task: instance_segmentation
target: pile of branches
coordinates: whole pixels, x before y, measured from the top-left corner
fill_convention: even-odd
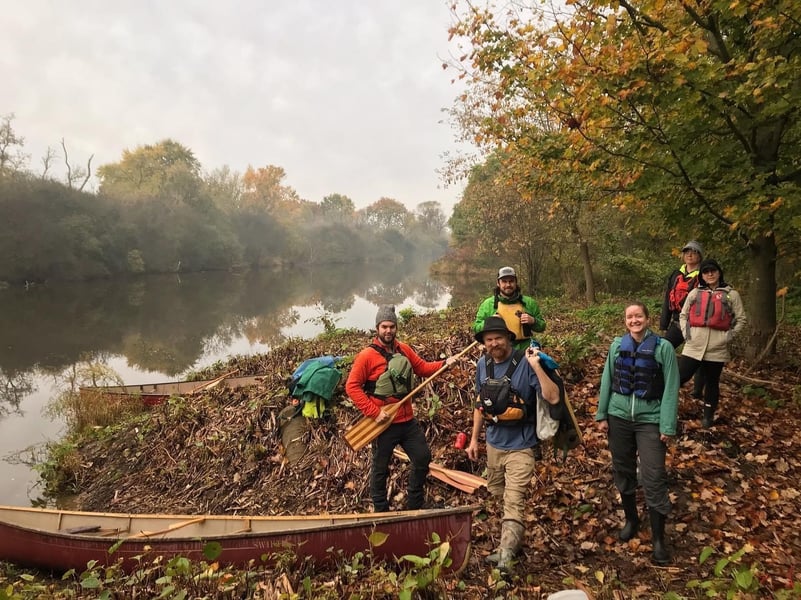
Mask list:
[[[650,534],[646,526],[628,543],[618,542],[615,534],[622,521],[605,438],[595,430],[593,418],[606,347],[597,347],[575,376],[567,378],[567,390],[584,433],[584,445],[564,456],[545,443],[532,485],[525,544],[511,586],[527,597],[564,588],[564,581],[581,582],[600,597],[614,597],[614,590],[624,587],[652,598],[666,590],[683,590],[688,581],[712,577],[713,564],[699,565],[698,556],[707,545],[721,558],[747,547],[746,560],[756,564],[763,589],[776,590],[793,584],[801,555],[801,460],[797,453],[801,420],[797,398],[785,397],[772,409],[762,395],[748,395],[731,377],[722,382],[720,420],[710,431],[699,428],[700,405],[683,390],[680,406],[683,429],[668,451],[673,510],[667,530],[674,559],[672,566],[656,570],[650,563]],[[343,384],[352,358],[372,340],[368,332],[348,331],[310,341],[294,340],[264,356],[234,359],[219,372],[239,368],[242,374],[265,374],[259,386],[231,391],[221,387],[190,398],[174,399],[115,429],[113,434],[82,444],[76,478],[78,509],[99,511],[270,515],[369,512],[369,448],[354,453],[344,442],[343,432],[361,416],[344,394],[341,382],[326,418],[310,421],[305,437],[306,451],[299,463],[289,465],[280,442],[278,415],[289,401],[286,383],[293,370],[306,358],[330,354],[344,357]],[[435,461],[446,467],[483,475],[485,462],[472,463],[453,444],[457,433],[470,431],[476,360],[481,356],[476,348],[468,358],[430,383],[415,401],[417,416],[425,428]],[[476,505],[471,565],[460,577],[468,582],[467,591],[454,588],[450,597],[480,597],[490,574],[482,560],[497,545],[500,526],[497,509],[483,489],[472,496],[429,477],[428,499],[433,505]],[[473,312],[465,309],[414,317],[401,325],[399,336],[429,361],[457,353],[474,341],[469,326]],[[393,510],[404,508],[408,464],[396,459],[388,486]],[[798,372],[759,373],[798,386]],[[572,327],[566,317],[555,322],[554,336]],[[742,367],[734,362],[726,368],[736,371]]]

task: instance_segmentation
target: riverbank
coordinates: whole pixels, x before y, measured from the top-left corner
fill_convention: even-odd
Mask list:
[[[497,544],[499,517],[483,492],[471,496],[430,477],[427,501],[452,506],[482,504],[474,520],[472,556],[462,574],[439,579],[426,597],[477,598],[500,596],[538,598],[572,585],[582,585],[597,598],[661,597],[670,590],[682,597],[696,597],[686,586],[696,579],[728,591],[735,566],[754,573],[755,597],[778,597],[781,590],[797,581],[801,551],[801,462],[796,455],[801,420],[798,354],[787,353],[801,331],[782,332],[780,343],[784,358],[749,375],[752,382],[733,376],[745,368],[740,358],[728,365],[722,384],[721,421],[711,430],[699,429],[700,406],[683,389],[680,407],[683,429],[670,450],[671,489],[675,507],[667,529],[674,560],[670,567],[655,569],[650,562],[650,534],[646,527],[626,545],[614,537],[622,518],[612,481],[606,441],[593,427],[597,383],[611,337],[622,332],[620,303],[584,310],[545,300],[548,329],[542,340],[548,352],[562,364],[568,392],[585,434],[585,444],[562,459],[547,444],[531,487],[531,510],[523,553],[510,578],[503,585],[494,579],[482,560]],[[311,424],[306,440],[307,452],[292,468],[284,462],[277,432],[277,415],[287,402],[285,379],[304,358],[326,354],[349,357],[370,342],[367,332],[350,331],[324,335],[312,341],[293,341],[252,360],[235,359],[218,369],[268,374],[259,387],[246,390],[215,389],[190,400],[170,402],[123,423],[77,439],[74,455],[63,461],[62,481],[74,486],[79,508],[86,510],[209,513],[274,514],[369,511],[369,451],[351,452],[341,435],[359,416],[339,391],[330,418]],[[417,414],[425,429],[436,463],[481,475],[484,465],[471,463],[453,444],[457,432],[470,430],[475,352],[461,366],[448,371],[416,399]],[[401,325],[399,336],[428,360],[457,353],[471,342],[472,309],[462,309],[413,317]],[[314,573],[278,569],[258,575],[262,581],[285,581],[288,588],[302,593],[306,576],[314,590],[330,589],[332,597],[368,597],[370,591],[390,582],[366,575],[352,579],[334,571]],[[394,509],[403,507],[407,466],[399,461],[392,467],[390,489]],[[739,564],[725,568],[718,579],[713,575],[714,562],[746,548]],[[710,562],[698,564],[704,547],[713,548]]]

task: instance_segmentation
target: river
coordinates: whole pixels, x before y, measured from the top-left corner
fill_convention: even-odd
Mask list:
[[[41,502],[38,475],[32,465],[43,457],[46,443],[59,440],[66,428],[62,420],[47,410],[53,399],[69,387],[70,377],[79,367],[100,362],[106,365],[126,383],[144,383],[184,379],[187,373],[233,356],[260,354],[292,337],[311,338],[322,332],[326,322],[341,328],[373,329],[376,307],[383,303],[424,312],[447,307],[454,294],[452,287],[428,277],[428,265],[345,265],[312,270],[298,269],[286,272],[209,273],[151,276],[131,280],[57,284],[0,290],[0,482],[0,504],[26,506]]]

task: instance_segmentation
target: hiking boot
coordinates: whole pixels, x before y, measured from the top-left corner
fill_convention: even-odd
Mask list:
[[[522,544],[523,538],[525,533],[523,524],[516,521],[508,520],[502,521],[501,538],[499,546],[496,552],[488,556],[485,560],[491,563],[496,563],[497,568],[502,572],[507,572],[512,565],[515,557]]]

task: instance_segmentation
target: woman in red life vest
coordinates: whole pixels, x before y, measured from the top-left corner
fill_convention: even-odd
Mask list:
[[[705,382],[702,428],[711,428],[719,399],[719,382],[724,363],[730,360],[729,344],[745,327],[747,318],[740,295],[724,281],[722,268],[714,259],[707,259],[702,262],[699,268],[701,273],[698,287],[690,291],[680,314],[680,324],[685,342],[679,361],[680,380],[683,385],[698,369],[703,373]]]

